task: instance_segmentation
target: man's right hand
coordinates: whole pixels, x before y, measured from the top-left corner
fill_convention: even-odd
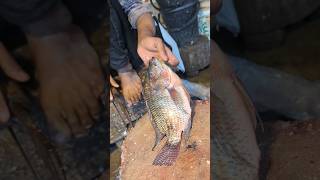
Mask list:
[[[25,72],[22,69],[16,62],[7,50],[4,45],[0,42],[0,67],[1,69],[4,73],[6,75],[14,80],[18,81],[23,82],[27,81],[29,79],[29,75]],[[10,117],[10,115],[8,107],[2,92],[0,90],[0,124],[3,123],[7,122]]]

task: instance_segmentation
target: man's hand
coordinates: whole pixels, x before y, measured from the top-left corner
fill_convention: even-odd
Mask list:
[[[0,41],[0,67],[3,72],[8,76],[13,79],[22,82],[27,81],[29,78],[28,74],[24,72],[21,68],[16,62],[4,46]],[[1,91],[0,92],[0,124],[3,123],[7,122],[10,116],[9,110],[4,97]]]
[[[144,62],[145,65],[148,66],[150,60],[154,57],[164,61],[166,61],[170,64],[174,66],[178,65],[178,61],[169,48],[163,43],[162,39],[156,37],[148,36],[143,36],[145,37],[141,38],[138,44],[138,50],[137,50],[139,55]]]
[[[113,86],[111,87],[110,88],[110,101],[113,101],[113,96],[111,90],[111,88],[113,87],[117,88],[119,87],[119,86],[115,80],[113,79],[111,75],[110,76],[110,85]]]
[[[138,36],[138,47],[137,51],[139,55],[144,62],[145,65],[148,66],[149,62],[153,57],[166,61],[170,64],[174,66],[178,65],[178,61],[171,51],[164,43],[161,38],[154,37],[155,33],[154,26],[154,22],[151,15],[149,13],[145,13],[147,14],[144,14],[140,17],[139,18],[137,22]]]
[[[84,34],[78,26],[73,26],[67,31],[43,37],[35,37],[27,35],[28,40],[36,65],[36,71],[40,86],[40,101],[46,115],[49,124],[53,131],[54,139],[58,142],[64,142],[68,137],[73,136],[77,137],[85,135],[93,124],[95,119],[98,117],[100,111],[99,100],[100,94],[102,93],[104,84],[102,72],[97,54],[88,42]]]

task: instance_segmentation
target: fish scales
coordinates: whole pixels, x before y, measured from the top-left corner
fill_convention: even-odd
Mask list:
[[[145,101],[150,115],[150,119],[152,123],[156,134],[155,147],[165,135],[167,138],[167,142],[155,159],[153,163],[155,165],[172,165],[176,159],[179,151],[182,133],[186,138],[191,127],[191,117],[190,98],[182,83],[180,79],[168,66],[156,59],[152,59],[150,63],[149,68],[142,74],[143,89]]]
[[[151,91],[150,96],[146,98],[147,103],[151,113],[152,118],[155,122],[161,133],[166,134],[170,134],[170,136],[168,136],[170,144],[171,143],[178,143],[180,140],[181,131],[180,133],[179,130],[182,131],[184,127],[185,122],[181,119],[186,119],[186,118],[181,110],[176,105],[170,96],[169,92],[166,90],[161,90],[159,91]]]

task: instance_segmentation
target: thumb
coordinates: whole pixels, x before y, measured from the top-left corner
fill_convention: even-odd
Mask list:
[[[168,56],[169,61],[168,59],[169,64],[174,65],[172,66],[176,66],[180,63],[179,62],[175,56],[168,47],[165,47],[166,52]]]
[[[112,86],[117,88],[118,87],[119,87],[118,83],[110,76],[110,83]]]
[[[16,62],[6,49],[2,43],[0,41],[0,67],[4,72],[6,75],[15,80],[20,81],[26,81],[29,79],[29,75],[25,72],[22,69]]]
[[[167,61],[168,59],[167,52],[166,54],[165,46],[162,40],[161,39],[157,39],[156,44],[157,49],[160,57],[162,60]]]

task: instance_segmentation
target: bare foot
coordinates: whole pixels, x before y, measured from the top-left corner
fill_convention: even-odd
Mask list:
[[[55,34],[45,37],[33,37],[28,36],[28,41],[33,54],[36,66],[36,71],[40,86],[39,88],[41,104],[45,112],[55,140],[58,142],[63,142],[71,136],[79,137],[86,134],[93,123],[100,110],[99,102],[98,100],[103,89],[104,82],[102,72],[97,54],[88,42],[82,31],[77,27],[73,27],[68,31]]]
[[[129,72],[119,73],[120,81],[121,81],[122,93],[129,106],[133,104],[138,102],[141,96],[142,88],[141,80],[135,71],[131,71]]]

